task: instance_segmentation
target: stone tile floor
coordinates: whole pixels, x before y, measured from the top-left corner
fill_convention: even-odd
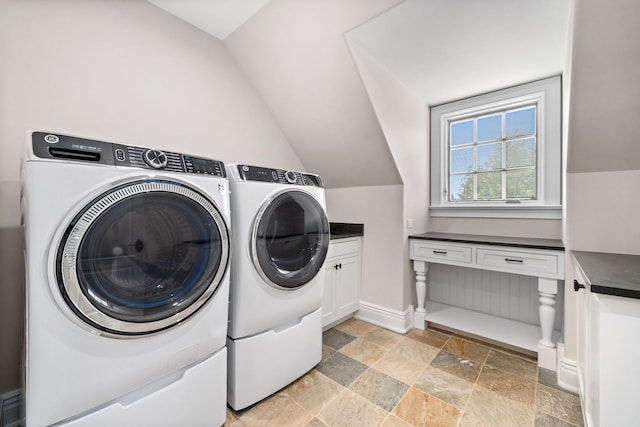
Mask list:
[[[432,329],[424,331],[414,329],[404,336],[356,319],[350,319],[323,334],[323,358],[320,364],[297,381],[248,409],[238,412],[228,410],[225,426],[305,426],[309,427],[332,426],[385,426],[457,426],[558,427],[583,426],[579,396],[558,388],[554,372],[538,368],[535,359],[488,344]]]

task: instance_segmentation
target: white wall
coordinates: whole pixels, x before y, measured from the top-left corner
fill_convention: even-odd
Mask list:
[[[633,0],[614,0],[603,2],[596,0],[576,0],[572,61],[572,91],[569,121],[571,137],[568,154],[568,173],[597,172],[640,169],[640,144],[637,139],[640,134],[640,86],[638,79],[640,68],[640,27],[637,22],[640,11],[640,2]]]
[[[228,162],[241,162],[295,169],[305,169],[266,107],[246,80],[220,41],[142,0],[1,0],[0,5],[0,236],[0,363],[0,393],[17,386],[22,312],[23,263],[19,210],[19,168],[27,129],[37,129],[172,150],[212,157]]]
[[[403,310],[410,305],[416,306],[415,277],[409,257],[409,235],[426,232],[428,224],[429,170],[428,131],[429,122],[428,111],[423,101],[381,65],[364,49],[356,42],[347,37],[353,56],[377,117],[386,139],[403,182],[403,198],[401,227],[402,233],[395,236],[402,246],[402,280]],[[413,220],[413,228],[408,228],[407,220]]]
[[[582,173],[574,173],[568,174],[567,179],[568,194],[567,199],[567,219],[572,250],[578,250],[600,252],[635,254],[640,255],[640,199],[639,195],[640,179],[640,169],[636,170]]]
[[[401,236],[402,232],[403,185],[391,186],[355,187],[326,190],[326,198],[328,217],[331,222],[364,223],[362,283],[361,301],[400,311],[405,310],[401,283],[403,274],[402,267],[405,261]]]
[[[457,218],[431,217],[429,224],[429,231],[455,233],[487,235],[495,235],[513,237],[556,239],[562,239],[562,219],[519,219],[497,218]]]
[[[568,145],[566,152],[566,197],[564,231],[567,249],[602,252],[640,254],[640,225],[637,214],[640,210],[638,191],[640,184],[640,145],[637,138],[640,133],[640,85],[636,77],[640,74],[640,29],[637,18],[640,14],[640,3],[633,0],[614,0],[604,3],[597,0],[574,0],[574,26],[571,41],[571,58],[564,83],[566,94],[565,102]],[[570,286],[565,286],[565,354],[568,359],[575,360],[577,349],[575,300],[576,294]],[[571,258],[567,257],[566,283],[572,283],[574,277]]]

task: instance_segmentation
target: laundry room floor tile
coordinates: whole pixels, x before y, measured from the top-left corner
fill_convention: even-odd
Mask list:
[[[497,369],[535,381],[537,381],[537,376],[538,368],[536,363],[537,362],[492,349],[489,353],[484,366],[490,366]]]
[[[480,426],[583,427],[579,396],[558,387],[555,372],[538,368],[536,360],[529,355],[452,333],[431,328],[425,331],[414,329],[404,335],[355,319],[350,319],[323,333],[323,360],[312,370],[285,388],[250,408],[241,412],[228,411],[225,427],[271,426],[288,427],[357,427],[401,427],[430,425],[467,427]]]
[[[375,328],[364,334],[362,337],[363,338],[378,345],[389,349],[396,345],[399,341],[403,339],[403,335],[398,334],[382,328]]]
[[[471,393],[474,387],[474,383],[465,380],[435,367],[428,366],[413,386],[460,409],[464,409]]]
[[[431,362],[431,366],[441,369],[460,378],[471,382],[475,382],[480,372],[482,365],[479,363],[442,350]]]
[[[331,329],[325,332],[324,332],[322,337],[324,346],[326,345],[335,350],[338,350],[356,339],[356,337],[341,331],[337,329]]]
[[[346,388],[329,406],[322,411],[318,418],[324,422],[329,426],[350,427],[362,427],[379,426],[383,423],[387,416],[387,412],[370,401]]]
[[[395,345],[392,349],[395,353],[413,361],[421,363],[428,364],[435,358],[440,351],[440,349],[424,343],[405,337]]]
[[[249,427],[280,427],[284,425],[299,426],[303,426],[313,419],[313,415],[292,399],[281,393],[276,393],[269,398],[257,404],[246,411],[239,417],[244,426]]]
[[[370,368],[353,383],[349,388],[355,392],[389,412],[393,410],[397,404],[410,387],[404,383],[386,375],[381,372],[374,369]]]
[[[367,366],[339,352],[337,352],[320,363],[316,368],[320,372],[343,386],[347,387],[359,376],[367,369]]]
[[[533,406],[513,401],[505,398],[497,393],[493,392],[482,387],[475,387],[468,402],[460,425],[465,427],[470,426],[478,426],[483,425],[497,427],[531,426],[534,423],[535,413]]]
[[[356,337],[361,337],[372,331],[377,329],[378,327],[376,326],[358,319],[351,318],[338,325],[334,328]]]
[[[416,329],[412,329],[407,336],[407,337],[418,341],[438,348],[442,348],[446,344],[450,337],[450,336],[431,329],[424,330]]]
[[[316,415],[337,396],[344,389],[338,383],[332,380],[318,371],[314,369],[284,389],[282,393],[292,399],[314,415]]]
[[[366,340],[359,338],[344,346],[340,351],[344,354],[354,359],[370,366],[379,360],[388,350],[385,348]]]
[[[409,385],[413,385],[428,365],[427,363],[413,360],[393,351],[395,350],[389,350],[378,362],[374,364],[374,367],[384,373]]]
[[[393,413],[413,426],[423,425],[426,426],[434,425],[446,427],[454,427],[458,425],[462,412],[458,409],[434,397],[415,388],[411,388],[402,400],[394,410]]]

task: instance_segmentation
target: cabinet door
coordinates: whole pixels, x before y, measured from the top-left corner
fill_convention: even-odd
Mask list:
[[[360,293],[360,285],[361,267],[360,256],[348,256],[340,259],[336,273],[334,309],[338,317],[355,312],[359,309]]]
[[[589,297],[587,288],[584,288],[577,291],[576,296],[576,311],[577,343],[577,365],[578,383],[583,410],[585,414],[589,414],[589,399],[587,386],[588,382],[589,334]],[[577,267],[574,272],[576,281],[581,285],[585,285],[585,281]]]
[[[593,426],[624,425],[622,424],[611,424],[603,423],[600,417],[601,407],[601,389],[600,385],[601,373],[601,366],[600,362],[601,354],[600,335],[602,331],[600,323],[601,317],[600,312],[599,295],[594,293],[588,292],[585,297],[587,302],[586,306],[588,323],[586,332],[587,334],[586,342],[587,348],[587,369],[586,380],[585,417],[587,422],[587,426]]]
[[[337,272],[335,260],[327,260],[324,267],[325,273],[322,306],[322,325],[325,326],[334,321],[334,302],[335,296],[334,287],[335,289],[334,283],[336,279],[336,274]]]

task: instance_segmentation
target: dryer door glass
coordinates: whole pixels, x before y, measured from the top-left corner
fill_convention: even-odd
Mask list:
[[[314,278],[323,266],[326,256],[330,239],[329,224],[323,208],[314,197],[304,192],[295,190],[282,192],[263,206],[257,216],[253,232],[252,247],[254,263],[261,276],[271,285],[279,288],[290,289],[299,288]]]
[[[229,245],[226,225],[215,205],[201,194],[181,184],[165,181],[146,181],[129,184],[102,195],[79,214],[70,226],[59,251],[59,287],[71,307],[82,319],[99,328],[112,333],[133,334],[148,333],[169,327],[195,312],[214,294],[227,268]]]

